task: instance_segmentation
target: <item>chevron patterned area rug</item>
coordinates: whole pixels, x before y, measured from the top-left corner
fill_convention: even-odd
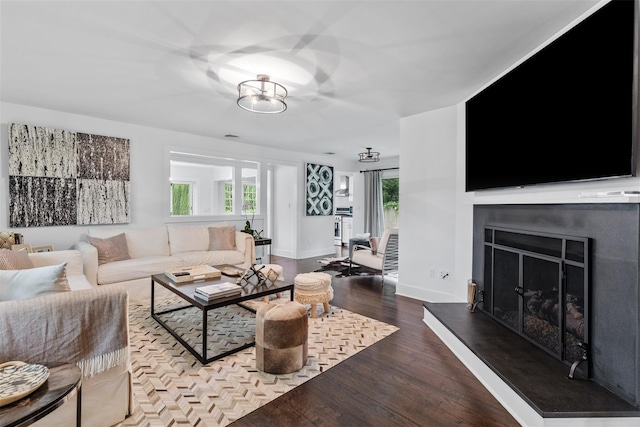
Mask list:
[[[255,369],[255,346],[203,366],[171,335],[151,317],[148,303],[132,302],[130,306],[130,331],[133,392],[133,413],[119,426],[171,426],[180,425],[203,426],[225,426],[278,397],[398,330],[398,328],[333,306],[327,315],[320,308],[318,318],[309,318],[308,361],[301,371],[283,375],[268,374]],[[255,324],[253,314],[237,305],[209,313],[209,340],[208,351],[214,351],[219,346],[253,341]],[[166,315],[165,321],[172,322],[186,340],[195,347],[201,342],[200,311],[190,308]],[[176,306],[181,301],[175,298],[160,302],[161,310]],[[262,302],[252,300],[249,305],[256,310]],[[222,328],[211,327],[218,323],[226,326]],[[281,300],[289,300],[286,292]]]

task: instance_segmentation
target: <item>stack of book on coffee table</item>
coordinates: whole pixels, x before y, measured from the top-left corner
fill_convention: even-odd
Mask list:
[[[195,292],[195,296],[199,298],[204,300],[209,301],[219,298],[241,295],[242,287],[236,283],[226,282],[220,283],[212,284],[196,288]]]

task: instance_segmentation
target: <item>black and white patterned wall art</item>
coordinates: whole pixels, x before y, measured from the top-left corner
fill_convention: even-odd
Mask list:
[[[312,216],[333,215],[333,167],[309,163],[306,163],[306,216]]]
[[[130,223],[130,154],[129,139],[110,137],[14,123],[9,125],[9,175],[10,227],[24,227]]]

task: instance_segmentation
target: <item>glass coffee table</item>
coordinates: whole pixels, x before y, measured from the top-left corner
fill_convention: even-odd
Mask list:
[[[294,284],[282,285],[278,283],[274,284],[267,283],[262,285],[244,284],[240,295],[215,299],[208,302],[195,296],[196,288],[212,284],[226,282],[236,283],[237,278],[223,275],[219,278],[199,280],[191,282],[175,283],[164,274],[156,274],[151,277],[151,316],[170,333],[199,361],[203,364],[207,364],[211,362],[255,345],[255,335],[252,335],[252,341],[241,343],[221,349],[212,356],[208,356],[208,340],[209,312],[229,306],[236,305],[255,315],[255,310],[241,303],[246,301],[263,297],[282,292],[289,291],[291,300],[293,300]],[[165,315],[185,310],[193,310],[194,308],[200,311],[202,315],[198,319],[202,329],[201,334],[202,352],[197,351],[179,331],[173,322],[168,321]],[[156,312],[156,285],[160,285],[181,298],[186,304]],[[194,329],[199,330],[197,325],[188,325],[187,330]],[[213,266],[219,269],[227,266]]]

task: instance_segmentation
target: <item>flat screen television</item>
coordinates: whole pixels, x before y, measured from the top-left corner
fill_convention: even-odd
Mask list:
[[[635,160],[637,108],[637,1],[615,0],[605,5],[474,96],[466,102],[466,191],[635,176]]]

